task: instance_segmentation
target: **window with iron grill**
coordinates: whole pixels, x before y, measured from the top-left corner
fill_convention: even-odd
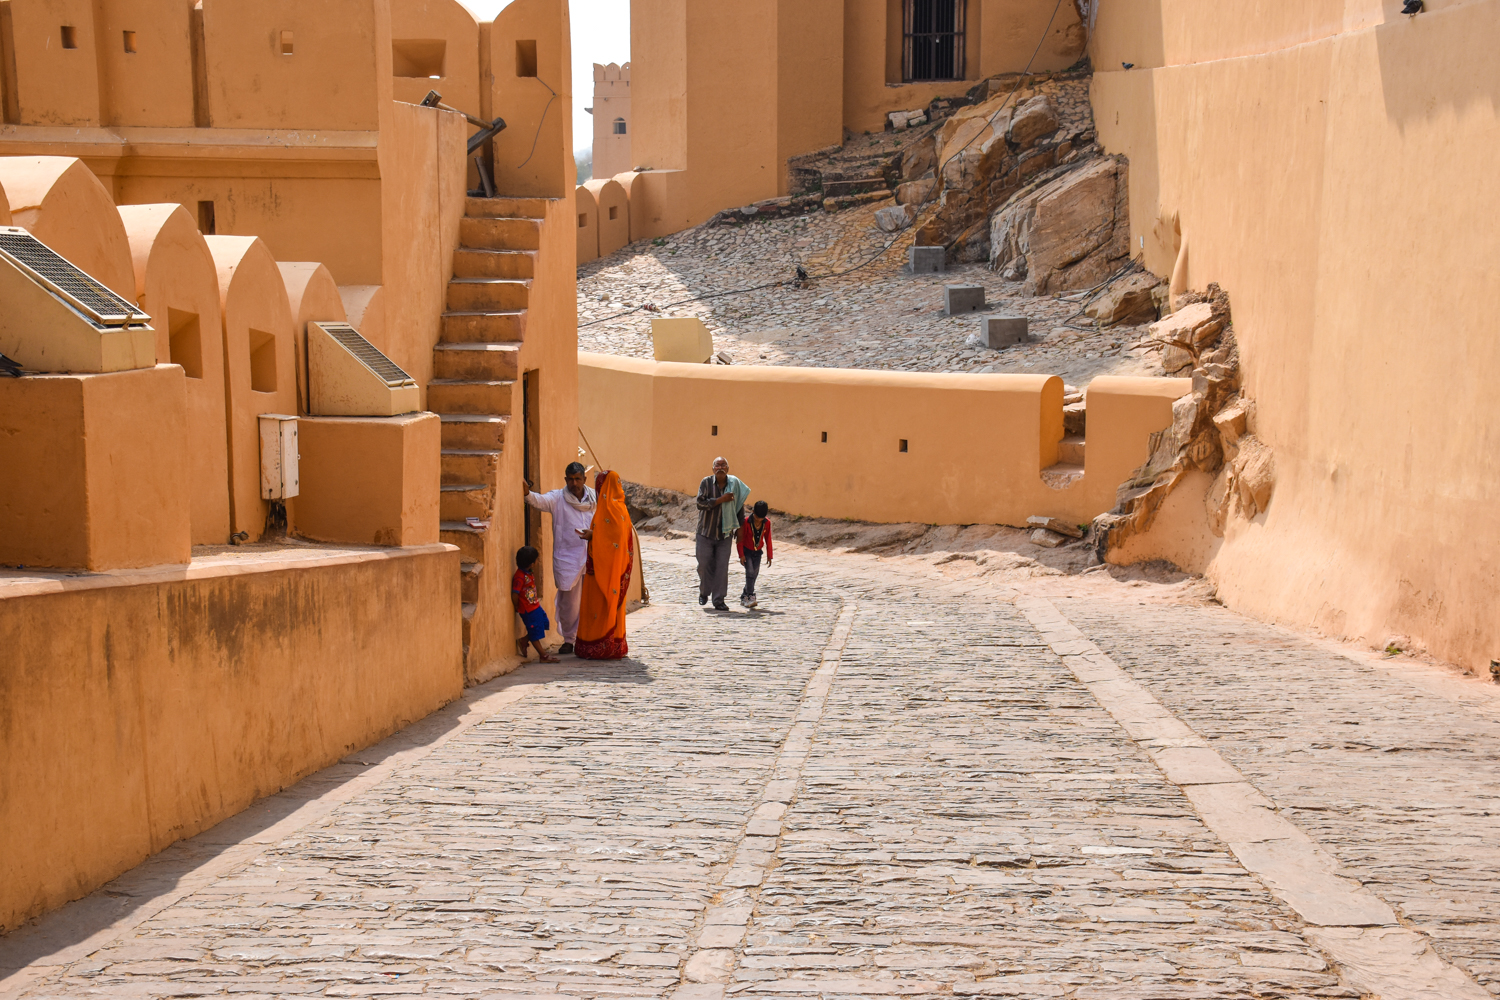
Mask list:
[[[965,0],[903,0],[904,16],[903,81],[908,82],[964,79],[965,75]]]

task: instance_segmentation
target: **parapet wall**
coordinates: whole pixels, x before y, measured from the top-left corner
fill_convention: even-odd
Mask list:
[[[0,821],[0,932],[86,893],[175,841],[202,831],[252,803],[428,714],[461,694],[463,679],[458,616],[431,612],[459,606],[458,552],[449,545],[381,551],[246,553],[199,560],[189,568],[79,577],[0,576]]]
[[[1500,249],[1494,226],[1479,222],[1500,214],[1500,176],[1491,160],[1500,124],[1500,19],[1494,2],[1428,0],[1422,14],[1402,16],[1397,3],[1366,0],[1285,4],[1153,0],[1102,6],[1093,45],[1095,119],[1107,151],[1130,157],[1131,245],[1157,274],[1182,273],[1184,287],[1222,286],[1232,300],[1246,393],[1257,402],[1258,436],[1275,454],[1276,486],[1268,511],[1231,527],[1207,571],[1227,605],[1251,614],[1381,646],[1391,638],[1487,673],[1490,659],[1500,658],[1500,591],[1492,559],[1500,544],[1492,498],[1500,494],[1500,425],[1491,388],[1500,378],[1500,349],[1490,305],[1500,288],[1492,263]]]
[[[1055,464],[1063,431],[1062,380],[1054,376],[928,374],[780,367],[732,367],[652,362],[597,354],[579,353],[580,426],[599,461],[635,482],[692,493],[719,454],[772,507],[800,515],[892,522],[1023,524],[1029,515],[1057,516],[1082,524],[1114,506],[1116,488],[1146,457],[1149,434],[1171,424],[1171,402],[1191,389],[1187,379],[1099,378],[1089,389],[1090,441],[1083,478],[1066,489],[1053,489],[1041,480],[1041,470]]]

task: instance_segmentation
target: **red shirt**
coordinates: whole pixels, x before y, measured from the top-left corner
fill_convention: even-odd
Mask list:
[[[517,602],[518,611],[523,614],[527,613],[540,607],[539,596],[534,577],[530,572],[518,569],[513,576],[512,585],[512,590]]]
[[[736,537],[736,546],[739,557],[743,558],[746,551],[759,551],[763,549],[768,562],[773,561],[772,546],[772,529],[769,517],[763,519],[758,545],[753,527],[753,515],[744,520]]]

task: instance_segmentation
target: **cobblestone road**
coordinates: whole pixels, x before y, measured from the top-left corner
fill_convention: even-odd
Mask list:
[[[878,575],[837,555],[788,552],[762,580],[763,610],[719,615],[696,606],[688,555],[653,540],[646,569],[657,605],[633,617],[632,659],[614,665],[532,666],[477,690],[457,705],[156,859],[0,945],[0,997],[395,996],[522,998],[845,998],[989,996],[1098,998],[1479,997],[1500,992],[1500,853],[1495,804],[1500,795],[1496,702],[1437,693],[1219,609],[1028,596],[899,571]],[[1203,801],[1251,783],[1306,834],[1247,837],[1243,820]],[[1268,839],[1297,864],[1332,854],[1339,869],[1307,876],[1337,895],[1309,900],[1255,844]],[[1195,753],[1186,772],[1171,753]]]

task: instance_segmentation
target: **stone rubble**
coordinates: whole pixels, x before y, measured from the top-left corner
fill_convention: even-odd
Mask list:
[[[653,241],[639,241],[578,269],[579,350],[650,359],[650,321],[653,315],[697,316],[709,327],[717,351],[726,351],[738,365],[787,365],[904,371],[1054,374],[1081,388],[1097,375],[1163,375],[1159,360],[1164,345],[1147,339],[1144,323],[1098,329],[1082,314],[1088,295],[1076,292],[1060,298],[1023,296],[1020,282],[1008,281],[982,264],[957,264],[940,273],[913,275],[905,266],[913,231],[886,234],[874,225],[875,211],[894,204],[888,199],[832,214],[823,212],[722,226],[702,226]],[[958,283],[984,286],[988,313],[1026,316],[1032,342],[995,351],[966,341],[981,334],[981,313],[947,318],[943,313],[943,285]],[[754,291],[673,305],[679,300],[751,287]],[[804,289],[792,287],[799,264],[813,277]]]

